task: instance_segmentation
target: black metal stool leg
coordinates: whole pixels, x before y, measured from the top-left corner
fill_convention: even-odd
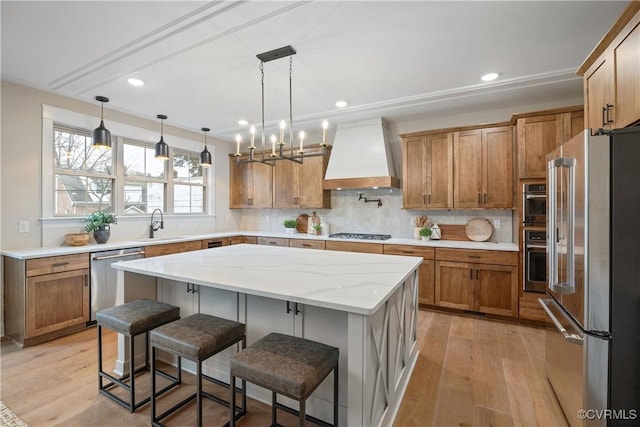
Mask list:
[[[236,399],[235,392],[236,394],[235,387],[235,377],[231,375],[230,380],[230,393],[231,393],[229,409],[230,413],[229,424],[230,427],[235,427],[235,405]]]
[[[102,361],[102,327],[99,325],[97,325],[97,330],[98,352],[98,380],[99,390],[102,389],[102,378],[101,374],[103,366]]]
[[[151,368],[151,405],[150,403],[151,409],[151,416],[152,426],[156,419],[156,394],[155,396],[156,390],[155,365],[155,361],[156,351],[154,346],[151,350],[151,362],[150,360]]]
[[[338,362],[336,362],[336,364],[334,368],[334,417],[333,426],[336,427],[338,426],[338,409],[339,405],[338,398],[339,385],[339,381]]]
[[[199,360],[197,363],[196,375],[197,389],[196,393],[197,409],[197,426],[200,427],[202,426],[202,367],[202,361]]]
[[[299,425],[300,427],[304,427],[306,415],[305,401],[304,399],[299,401]]]
[[[277,408],[276,410],[277,397],[276,392],[272,391],[272,421],[271,425],[272,427],[276,427],[277,425]]]
[[[134,340],[135,337],[133,335],[129,335],[130,347],[129,375],[130,395],[130,412],[135,412],[135,366],[134,359],[135,361]]]

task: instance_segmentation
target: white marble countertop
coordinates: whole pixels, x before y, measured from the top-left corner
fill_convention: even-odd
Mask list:
[[[66,246],[28,249],[4,249],[1,254],[12,258],[23,259],[39,258],[43,257],[95,252],[134,247],[141,247],[160,244],[173,243],[196,240],[209,239],[243,235],[250,236],[301,239],[326,240],[348,242],[358,242],[374,244],[390,244],[411,245],[440,248],[449,248],[508,251],[518,252],[518,245],[512,243],[490,242],[457,241],[449,240],[432,240],[424,242],[420,240],[405,238],[392,238],[384,241],[376,240],[341,239],[324,236],[317,236],[299,233],[289,234],[282,232],[248,231],[226,231],[224,232],[206,233],[197,235],[174,237],[160,237],[153,239],[142,239],[130,241],[110,242],[103,244],[90,244],[82,246]]]
[[[280,247],[246,244],[229,246],[121,262],[112,265],[115,269],[238,292],[367,315],[375,313],[389,297],[422,262],[422,257],[415,257]]]

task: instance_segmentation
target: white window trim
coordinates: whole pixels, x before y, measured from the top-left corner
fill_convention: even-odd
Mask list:
[[[42,220],[65,220],[71,217],[54,217],[54,168],[53,161],[54,149],[53,145],[54,123],[82,129],[94,129],[98,124],[98,117],[43,104],[42,105],[42,157],[41,161],[42,169]],[[121,135],[132,140],[155,142],[159,137],[159,132],[109,120],[106,127],[115,135]],[[208,213],[200,214],[189,214],[188,216],[214,216],[215,209],[214,166],[211,166],[207,174],[207,184],[206,205]],[[166,138],[171,147],[196,152],[203,143],[199,141],[190,140],[174,136]],[[116,211],[122,209],[123,197],[118,190],[114,199]],[[208,145],[215,166],[215,146]],[[117,156],[122,156],[122,148],[118,148]],[[121,147],[121,137],[118,137],[118,147]],[[116,172],[116,181],[118,178],[120,172]],[[118,171],[122,168],[115,168]]]

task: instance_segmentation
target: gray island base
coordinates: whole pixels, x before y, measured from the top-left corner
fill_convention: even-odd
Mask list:
[[[340,425],[357,426],[384,426],[392,424],[418,355],[416,336],[417,316],[418,270],[423,258],[399,256],[251,245],[243,244],[123,262],[112,265],[118,270],[118,304],[141,298],[157,299],[181,307],[181,317],[200,312],[242,322],[247,325],[247,346],[273,331],[322,342],[340,348],[339,415]],[[330,375],[307,402],[307,413],[327,421],[332,419],[333,380]],[[228,358],[237,350],[232,347],[205,362],[204,372],[225,382],[229,380]],[[270,393],[265,389],[248,385],[248,396],[270,405]],[[122,371],[127,353],[124,340],[120,337],[115,371]],[[281,403],[297,408],[295,401],[279,397]],[[186,362],[183,367],[193,372],[195,368]]]

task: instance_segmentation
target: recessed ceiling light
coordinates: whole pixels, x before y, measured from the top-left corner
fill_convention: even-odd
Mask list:
[[[482,76],[481,79],[481,80],[486,82],[496,80],[499,75],[500,74],[493,72],[495,73],[488,73]]]
[[[348,102],[344,100],[339,100],[335,102],[335,106],[339,108],[343,108],[347,106],[348,104]]]
[[[135,78],[128,78],[127,81],[130,85],[138,87],[144,85],[144,83],[142,80]]]
[[[243,119],[239,120],[238,119],[238,124],[242,126],[244,126],[248,125],[248,121]]]

